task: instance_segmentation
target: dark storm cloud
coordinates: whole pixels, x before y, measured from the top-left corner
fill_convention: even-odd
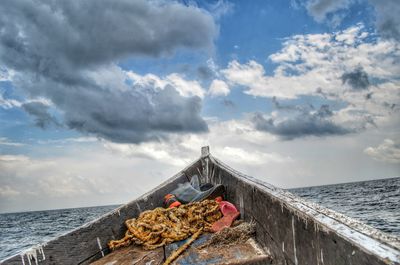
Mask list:
[[[160,91],[150,87],[132,87],[126,91],[95,81],[92,74],[100,73],[101,69],[111,69],[113,64],[124,58],[132,56],[150,56],[155,57],[173,54],[178,48],[193,49],[208,49],[212,47],[217,28],[211,15],[195,7],[167,1],[122,0],[118,1],[106,0],[67,1],[49,0],[39,1],[3,0],[0,6],[0,65],[15,71],[14,85],[23,90],[31,97],[41,96],[50,99],[53,103],[64,115],[65,123],[71,128],[95,134],[113,141],[126,142],[138,142],[165,136],[168,132],[194,132],[207,130],[207,125],[200,116],[201,100],[197,97],[182,97],[172,86]],[[46,112],[34,112],[29,106],[24,109],[39,117]]]
[[[400,1],[396,0],[369,0],[374,5],[377,15],[376,26],[378,30],[382,37],[392,39],[399,41],[400,39]]]
[[[140,55],[157,56],[171,53],[180,47],[191,48],[210,48],[216,33],[216,27],[211,16],[198,9],[173,2],[134,0],[121,0],[117,1],[107,0],[61,1],[43,1],[3,0],[0,8],[1,14],[0,23],[2,31],[2,59],[19,69],[23,67],[35,70],[49,71],[50,67],[54,67],[61,62],[72,67],[82,67],[107,62],[129,55]],[[25,55],[25,60],[17,62],[12,56]]]
[[[35,123],[37,126],[41,128],[45,128],[51,125],[56,125],[58,126],[59,124],[55,117],[48,113],[49,106],[46,105],[40,102],[28,102],[30,103],[25,103],[21,106],[26,112],[35,117]]]
[[[331,119],[333,114],[328,105],[323,105],[316,111],[305,111],[305,110],[294,116],[282,121],[278,121],[274,118],[266,118],[260,113],[253,114],[252,121],[258,131],[259,130],[268,132],[280,137],[285,140],[289,140],[309,136],[320,136],[341,135],[353,132],[352,131],[334,123]]]
[[[368,75],[362,68],[357,68],[357,69],[351,72],[344,73],[341,77],[343,84],[348,83],[353,89],[357,90],[361,90],[366,89],[368,88],[370,84],[369,80]]]

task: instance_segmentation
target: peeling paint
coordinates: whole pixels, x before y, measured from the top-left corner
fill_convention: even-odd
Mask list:
[[[143,211],[142,210],[138,202],[135,203],[137,208],[139,212],[139,213]]]
[[[324,258],[323,254],[323,250],[321,247],[321,261],[323,265],[324,263]]]
[[[292,216],[292,226],[293,240],[294,256],[295,265],[298,265],[297,255],[296,250],[295,235],[295,223],[294,216]]]
[[[29,264],[29,265],[33,265],[31,263],[32,260],[34,260],[36,265],[38,265],[38,263],[37,252],[35,248],[33,248],[25,252],[25,254],[28,260]]]
[[[43,245],[39,245],[38,250],[38,251],[42,256],[42,261],[46,260],[45,253],[44,255]]]
[[[102,257],[104,257],[105,256],[103,251],[99,237],[97,237],[97,242],[100,252],[101,250]]]
[[[241,194],[239,197],[239,207],[242,220],[243,219],[244,219],[245,214],[244,207],[244,202],[243,197]]]

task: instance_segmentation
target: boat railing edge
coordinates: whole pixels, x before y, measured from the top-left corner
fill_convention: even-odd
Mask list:
[[[343,236],[366,249],[378,255],[384,254],[379,250],[388,250],[391,254],[393,260],[400,260],[400,241],[399,237],[385,233],[366,224],[340,213],[322,206],[318,204],[307,201],[283,189],[274,186],[266,182],[238,171],[227,165],[217,158],[211,155],[207,156],[210,158],[211,162],[226,170],[235,176],[240,178],[245,181],[260,187],[289,208],[298,212],[306,214],[311,218],[318,222],[322,226],[334,231],[334,232],[338,232],[337,225],[341,224],[354,231],[364,236],[362,239],[365,240],[368,238],[372,239],[385,246],[380,245],[380,249],[372,249],[378,245],[373,242],[360,242],[360,240],[341,231]],[[388,246],[390,249],[383,247]]]

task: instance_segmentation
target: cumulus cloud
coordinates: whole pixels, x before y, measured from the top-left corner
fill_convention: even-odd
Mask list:
[[[329,120],[319,118],[310,112],[302,113],[299,117],[304,123],[314,128],[309,131],[311,135],[317,135],[342,134],[365,128],[370,125],[375,126],[386,120],[399,110],[396,107],[400,101],[400,95],[398,91],[400,71],[400,48],[399,43],[381,39],[365,30],[362,23],[341,31],[322,34],[309,34],[292,36],[285,41],[281,50],[269,56],[270,61],[276,64],[273,74],[267,75],[263,65],[253,60],[246,63],[241,63],[235,60],[230,62],[226,68],[220,71],[231,86],[241,86],[247,94],[260,97],[294,100],[299,99],[305,96],[321,100],[340,103],[339,110],[335,111]],[[301,128],[300,122],[295,126],[295,122],[290,116],[286,121],[267,118],[261,118],[269,115],[263,115],[257,118],[257,128],[280,134],[286,134],[290,137],[290,130],[298,127],[300,131],[299,135],[305,135],[307,131],[306,127]],[[283,110],[274,104],[278,112]]]
[[[343,92],[342,75],[351,72],[361,67],[364,73],[370,78],[374,78],[385,81],[392,81],[400,75],[399,54],[399,44],[374,38],[373,40],[364,41],[370,34],[363,30],[363,25],[360,24],[342,31],[332,33],[296,35],[287,39],[283,44],[283,48],[278,52],[269,56],[270,61],[276,65],[273,75],[266,75],[263,65],[253,60],[243,64],[235,60],[230,62],[227,68],[221,70],[222,74],[233,84],[243,86],[246,93],[254,96],[273,97],[293,99],[303,95],[317,94],[318,89],[334,93]]]
[[[0,55],[2,66],[15,72],[12,81],[15,86],[25,91],[28,96],[35,98],[39,96],[50,100],[63,115],[66,125],[70,128],[120,142],[137,142],[164,137],[170,132],[207,131],[207,125],[200,116],[202,89],[194,83],[188,83],[178,75],[169,75],[169,83],[161,89],[150,85],[129,84],[127,74],[115,64],[118,60],[131,56],[158,56],[169,55],[178,49],[211,49],[217,30],[213,17],[205,11],[193,6],[187,6],[176,2],[158,1],[98,1],[91,0],[77,3],[60,1],[43,1],[39,2],[11,1],[5,0],[0,7]],[[42,108],[40,113],[32,108],[24,108],[39,117],[45,115]],[[92,15],[87,15],[89,9]]]
[[[230,90],[228,84],[222,80],[216,79],[214,79],[210,85],[210,87],[208,93],[212,96],[214,97],[219,96],[227,96],[230,92]]]
[[[397,140],[397,142],[390,139],[385,139],[381,144],[376,147],[369,147],[364,150],[364,154],[365,153],[370,156],[374,159],[380,161],[391,163],[400,163],[400,144]]]
[[[256,129],[268,132],[278,136],[285,140],[290,140],[301,137],[310,136],[318,136],[341,135],[353,132],[354,131],[350,129],[337,124],[332,121],[333,112],[330,109],[328,105],[322,105],[317,111],[304,109],[293,117],[288,118],[270,117],[265,117],[260,113],[253,114],[252,120],[256,128]]]
[[[159,77],[153,74],[140,75],[131,71],[127,72],[127,74],[132,80],[136,85],[154,87],[159,89],[163,89],[168,86],[173,87],[177,90],[180,95],[185,97],[196,96],[203,98],[205,95],[205,91],[202,87],[199,82],[195,80],[191,81],[192,80],[187,80],[181,75],[177,73],[173,73],[168,75],[164,78]]]

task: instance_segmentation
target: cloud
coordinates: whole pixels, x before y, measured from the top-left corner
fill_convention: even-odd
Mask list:
[[[214,72],[207,66],[199,66],[197,69],[197,75],[198,75],[200,79],[205,80],[211,79],[214,75]]]
[[[8,109],[16,107],[19,107],[23,104],[17,100],[13,99],[5,99],[1,93],[0,95],[0,107],[4,109]]]
[[[400,40],[400,19],[398,14],[400,13],[400,3],[396,0],[369,0],[369,3],[374,7],[376,14],[376,18],[375,25],[377,30],[381,37],[389,39]],[[344,15],[337,12],[339,12],[347,9],[359,1],[352,0],[310,0],[305,5],[308,12],[317,22],[322,22],[327,21],[334,26],[339,25],[344,17]],[[326,18],[331,15],[330,19]]]
[[[345,135],[354,131],[334,123],[332,120],[333,113],[330,109],[328,105],[322,105],[317,111],[311,110],[305,110],[305,109],[293,117],[289,118],[278,119],[277,117],[265,117],[261,113],[257,113],[252,116],[252,121],[256,129],[268,132],[278,136],[285,140],[291,140],[297,138],[309,136],[317,136],[319,137],[333,135]]]
[[[222,80],[216,79],[214,79],[210,85],[209,91],[208,92],[211,96],[215,97],[220,96],[226,96],[230,93],[230,89],[227,83]]]
[[[140,75],[132,71],[128,71],[127,75],[135,85],[142,86],[153,87],[159,89],[163,89],[167,87],[167,86],[174,87],[178,92],[181,96],[186,97],[197,96],[203,99],[206,93],[199,82],[195,80],[191,81],[192,80],[186,80],[181,74],[175,73],[170,74],[162,78],[156,75],[152,74]]]
[[[230,14],[234,12],[234,5],[232,2],[223,0],[219,0],[214,3],[209,3],[205,2],[203,3],[211,13],[216,19],[219,19],[224,16],[228,14]]]
[[[63,116],[64,123],[70,128],[118,142],[141,142],[165,137],[170,133],[207,131],[207,125],[200,116],[201,102],[204,92],[200,85],[194,81],[188,81],[177,74],[167,76],[167,84],[161,88],[151,85],[133,84],[126,72],[116,64],[119,60],[133,56],[169,56],[178,49],[211,50],[217,31],[217,27],[212,16],[205,11],[193,6],[187,6],[176,2],[158,1],[121,1],[117,3],[109,0],[100,2],[92,0],[77,3],[60,1],[43,1],[39,3],[7,0],[0,5],[0,55],[1,67],[15,71],[12,80],[14,86],[24,91],[29,98],[42,97],[48,99]],[[42,126],[44,120],[50,121],[43,107],[28,105],[24,109],[39,117],[38,125]],[[87,10],[91,10],[91,15],[87,16]]]
[[[235,60],[230,62],[226,68],[220,71],[231,87],[236,85],[243,87],[244,93],[254,96],[289,100],[299,100],[305,97],[320,101],[324,104],[335,104],[337,109],[329,121],[317,119],[312,115],[304,115],[300,117],[314,128],[310,132],[321,129],[317,135],[330,134],[342,134],[347,132],[358,131],[369,126],[375,127],[389,119],[397,113],[398,109],[394,110],[390,106],[397,106],[400,101],[400,96],[398,92],[400,71],[400,48],[399,43],[382,39],[371,33],[367,32],[361,24],[333,33],[296,35],[285,40],[281,50],[269,56],[270,61],[276,65],[272,74],[267,74],[263,65],[253,60],[246,63],[241,63]],[[300,128],[301,124],[291,127],[294,123],[290,116],[285,123],[281,117],[280,121],[268,118],[260,121],[258,128],[284,134],[284,131],[297,127],[303,132],[307,132],[307,128]],[[276,106],[279,113],[283,110]],[[290,107],[299,108],[298,104]]]
[[[313,16],[316,21],[321,22],[325,20],[327,15],[331,13],[335,12],[341,9],[347,8],[352,2],[351,0],[310,0],[306,5],[307,10],[311,16]]]
[[[356,90],[361,89],[366,89],[369,87],[370,83],[368,78],[368,74],[361,68],[358,68],[351,72],[345,73],[341,76],[343,84],[344,83],[348,83],[352,88]]]
[[[211,48],[213,40],[217,33],[217,28],[211,15],[193,6],[186,6],[177,2],[157,1],[121,1],[117,3],[110,0],[100,2],[93,0],[75,3],[60,1],[44,1],[40,2],[10,1],[6,0],[2,4],[1,12],[2,44],[2,59],[17,69],[23,68],[35,71],[39,70],[49,74],[53,72],[52,67],[59,68],[59,63],[63,63],[62,67],[85,67],[109,62],[127,55],[138,55],[159,56],[165,54],[170,54],[178,48]],[[22,61],[17,61],[13,56],[20,56],[25,55]],[[91,15],[86,14],[90,9]]]
[[[44,129],[45,128],[51,125],[54,125],[59,126],[59,123],[55,117],[51,115],[48,111],[49,110],[49,106],[40,102],[30,102],[22,104],[22,107],[26,112],[35,117],[35,124],[39,127]]]
[[[15,142],[9,141],[8,139],[4,137],[0,137],[0,145],[8,146],[12,146],[17,147],[23,146],[26,144]]]
[[[244,149],[235,147],[225,147],[216,152],[221,156],[225,158],[227,161],[246,164],[247,165],[259,165],[273,163],[286,163],[291,161],[291,157],[285,157],[279,154],[275,153],[264,153],[256,150],[248,151]]]
[[[287,39],[284,43],[281,50],[268,56],[272,63],[277,65],[272,75],[266,75],[263,65],[253,60],[243,64],[235,60],[230,62],[226,68],[220,71],[231,84],[243,86],[246,93],[255,96],[295,99],[302,95],[316,95],[319,89],[337,94],[345,89],[342,83],[342,75],[361,67],[369,78],[393,82],[400,74],[400,58],[398,52],[400,48],[398,43],[381,40],[363,30],[362,24],[344,30],[332,33],[296,35]],[[371,40],[365,40],[369,36]]]
[[[378,0],[369,0],[375,8],[377,15],[376,25],[377,29],[381,36],[385,38],[394,39],[400,42],[400,16],[399,18],[400,10],[400,3],[396,0],[384,0],[386,1]]]
[[[7,186],[1,187],[0,185],[0,197],[12,197],[20,195],[20,192],[13,189],[9,186]]]
[[[364,150],[364,154],[365,153],[373,158],[373,159],[389,163],[400,163],[400,144],[397,140],[397,142],[390,139],[385,139],[381,144],[376,147],[369,147]]]

